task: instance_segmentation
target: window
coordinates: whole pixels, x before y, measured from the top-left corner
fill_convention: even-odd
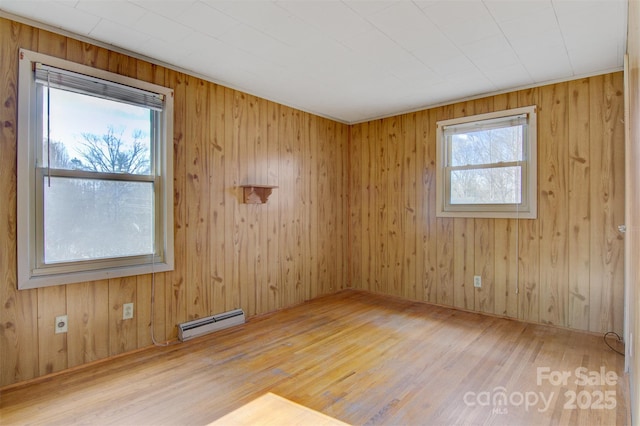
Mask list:
[[[19,69],[18,127],[18,288],[22,289],[173,270],[173,202],[172,175],[173,93],[170,89],[21,49]]]
[[[437,216],[449,217],[535,218],[537,213],[536,186],[537,182],[536,165],[536,110],[535,106],[521,108],[437,122],[437,186],[436,190]]]

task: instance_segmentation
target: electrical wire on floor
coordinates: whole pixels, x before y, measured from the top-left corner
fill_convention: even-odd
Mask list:
[[[612,346],[611,346],[607,340],[607,336],[611,334],[615,335],[619,342],[623,342],[623,340],[616,332],[608,331],[610,332],[606,332],[603,336],[603,339],[606,345],[612,350],[620,355],[624,356],[625,355],[624,353],[619,351]]]

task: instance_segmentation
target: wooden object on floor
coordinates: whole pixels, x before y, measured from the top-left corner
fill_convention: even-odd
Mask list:
[[[207,424],[270,392],[348,424],[428,424],[542,425],[549,424],[628,424],[629,391],[624,371],[624,358],[606,347],[601,336],[521,322],[350,290],[326,296],[276,313],[252,318],[245,324],[168,347],[155,347],[25,385],[0,390],[0,423],[4,425],[23,424]],[[616,375],[608,384],[581,385],[576,372]],[[592,409],[580,407],[599,399],[609,408]],[[545,377],[566,372],[570,375],[564,384]],[[506,404],[491,403],[503,393],[509,398]],[[533,399],[538,398],[526,408],[521,397]]]
[[[255,425],[259,424],[264,426],[271,425],[308,426],[306,425],[323,426],[335,426],[346,425],[346,423],[337,420],[313,410],[295,403],[272,393],[267,393],[244,405],[210,424],[214,426],[233,425]]]
[[[277,188],[277,186],[260,185],[242,185],[243,191],[243,199],[245,204],[261,204],[266,203],[274,188]]]

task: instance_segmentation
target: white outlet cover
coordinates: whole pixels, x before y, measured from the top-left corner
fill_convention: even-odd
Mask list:
[[[134,304],[132,303],[126,303],[124,304],[123,305],[123,320],[130,319],[134,318]]]
[[[475,276],[474,277],[474,287],[479,288],[481,288],[481,276],[477,275]]]
[[[67,315],[63,315],[61,316],[57,316],[55,319],[55,334],[66,333],[68,332],[68,319]]]

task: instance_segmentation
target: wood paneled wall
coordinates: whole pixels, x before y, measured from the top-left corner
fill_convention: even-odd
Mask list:
[[[350,159],[350,235],[351,247],[350,280],[354,288],[535,322],[595,332],[623,331],[623,236],[616,227],[624,223],[624,110],[622,73],[615,73],[469,101],[351,126]],[[529,105],[538,105],[538,218],[534,220],[435,218],[436,121]],[[482,275],[482,288],[473,288],[473,275]]]
[[[0,226],[0,387],[151,345],[149,326],[152,319],[156,341],[175,337],[177,323],[241,306],[249,316],[277,310],[347,286],[347,166],[348,126],[331,121],[62,36],[0,18],[0,124]],[[175,94],[174,181],[176,267],[173,272],[20,291],[16,291],[16,120],[18,51],[21,47],[174,88]],[[278,185],[266,205],[241,204],[243,182]],[[67,313],[70,321],[68,334],[54,334],[54,317]],[[122,321],[122,303],[135,302],[135,319]],[[155,289],[155,310],[151,312],[152,283]]]

